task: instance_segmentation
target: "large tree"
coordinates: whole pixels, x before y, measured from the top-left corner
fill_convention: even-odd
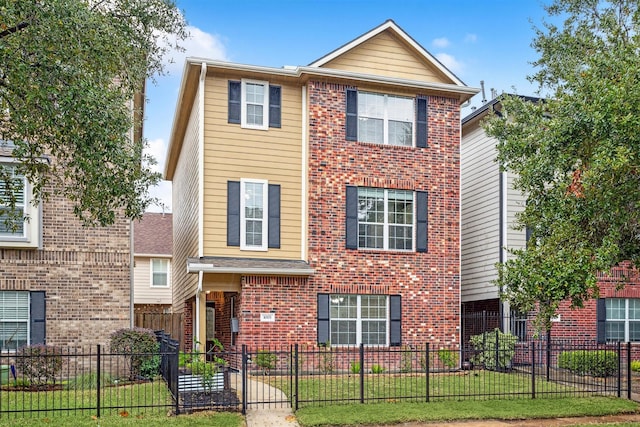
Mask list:
[[[640,255],[640,12],[638,0],[557,0],[545,8],[552,18],[564,23],[558,26],[547,21],[537,30],[533,45],[539,54],[531,80],[538,83],[545,100],[537,103],[516,97],[504,97],[502,115],[495,115],[484,125],[487,132],[498,139],[498,160],[503,168],[516,174],[515,186],[527,196],[526,208],[518,218],[518,225],[532,232],[526,249],[514,251],[513,258],[500,266],[498,283],[505,299],[523,311],[539,309],[540,326],[547,328],[561,301],[569,300],[574,307],[582,307],[585,300],[599,296],[598,275],[625,261],[637,266]]]
[[[76,215],[87,224],[107,225],[114,222],[117,212],[123,212],[129,217],[139,217],[150,202],[147,189],[161,178],[149,169],[154,160],[143,156],[144,141],[138,129],[142,119],[142,103],[132,103],[143,89],[146,80],[163,72],[163,56],[186,36],[184,18],[172,0],[0,0],[0,150],[18,160],[18,171],[32,183],[36,201],[49,198],[52,194],[62,195],[73,202]],[[16,201],[6,189],[12,184],[7,167],[3,169],[2,209],[11,212]]]

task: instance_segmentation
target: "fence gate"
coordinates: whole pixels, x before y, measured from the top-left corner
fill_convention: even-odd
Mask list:
[[[255,408],[287,407],[291,406],[295,407],[296,393],[294,389],[295,385],[294,377],[296,373],[298,355],[294,346],[277,349],[250,349],[244,344],[242,350],[242,366],[241,370],[242,380],[242,412]],[[291,396],[291,400],[286,396]]]

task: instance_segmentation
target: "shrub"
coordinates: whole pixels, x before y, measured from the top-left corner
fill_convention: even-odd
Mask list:
[[[497,329],[473,336],[469,339],[473,347],[477,352],[472,361],[474,364],[478,364],[489,370],[506,369],[511,367],[511,362],[515,354],[515,345],[518,338],[512,334],[504,333]]]
[[[375,364],[371,366],[371,372],[374,374],[382,374],[384,371],[385,373],[385,368],[382,366],[378,364]]]
[[[335,362],[334,355],[330,346],[330,343],[327,342],[325,345],[320,347],[319,362],[319,369],[321,373],[329,374],[333,372],[335,368]]]
[[[16,369],[28,380],[29,384],[36,387],[45,385],[49,383],[55,383],[56,377],[62,369],[62,357],[58,349],[50,346],[42,345],[33,345],[31,346],[24,346],[19,349],[16,354]]]
[[[604,377],[616,374],[618,361],[616,352],[609,350],[577,350],[575,351],[565,351],[561,353],[558,358],[558,364],[559,368],[563,368],[580,375],[591,375],[597,377]]]
[[[448,349],[438,349],[438,357],[441,363],[450,369],[453,369],[458,367],[459,356],[457,351]]]
[[[97,373],[90,373],[82,374],[69,380],[64,386],[65,390],[88,390],[97,389]],[[110,374],[103,372],[101,374],[101,384],[102,386],[106,385],[117,384],[117,381],[114,381]]]
[[[360,362],[358,361],[351,361],[350,364],[350,372],[354,374],[356,374],[360,373]]]
[[[410,347],[406,346],[402,346],[401,355],[400,372],[404,373],[408,373],[412,371],[413,367],[413,353]]]
[[[255,364],[263,370],[265,374],[276,367],[277,358],[276,354],[270,352],[266,350],[259,350],[254,359]]]
[[[110,341],[111,352],[123,354],[127,359],[129,366],[129,379],[134,380],[142,377],[146,378],[155,376],[159,371],[160,363],[159,352],[159,344],[152,329],[136,328],[131,329],[121,329],[111,334]]]
[[[640,370],[640,360],[634,360],[632,361],[631,362],[631,370],[635,372],[639,372]]]

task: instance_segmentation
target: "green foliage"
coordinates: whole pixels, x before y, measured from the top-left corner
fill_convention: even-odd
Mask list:
[[[64,390],[93,390],[97,389],[97,373],[92,372],[80,375],[69,380],[64,386]],[[114,384],[114,380],[111,375],[105,372],[102,372],[101,377],[101,385]]]
[[[385,372],[385,368],[382,366],[378,364],[373,364],[371,367],[371,373],[376,374],[381,374]]]
[[[356,374],[360,373],[361,368],[360,363],[359,361],[351,361],[350,364],[350,371],[352,374]]]
[[[537,103],[506,95],[501,102],[501,114],[493,116],[484,126],[488,134],[498,139],[498,163],[517,177],[513,185],[528,197],[524,211],[517,219],[519,227],[528,227],[533,236],[526,249],[513,251],[514,256],[501,266],[496,284],[504,291],[502,298],[524,313],[539,308],[538,329],[547,330],[561,300],[568,300],[573,307],[582,307],[585,301],[598,296],[597,274],[628,260],[636,266],[640,260],[640,209],[640,120],[637,108],[640,103],[640,63],[637,53],[640,48],[640,3],[626,0],[597,1],[571,0],[555,0],[546,9],[551,17],[537,33],[532,45],[540,56],[534,63],[538,71],[529,79],[539,84],[547,99]],[[553,25],[555,18],[565,19],[562,26]],[[622,287],[627,279],[616,279]]]
[[[438,349],[438,357],[441,363],[450,369],[458,368],[459,355],[457,351],[448,349]]]
[[[405,373],[412,372],[413,368],[413,352],[410,347],[403,345],[401,355],[401,361],[400,372]]]
[[[617,371],[618,358],[616,352],[608,350],[578,350],[576,351],[563,351],[558,357],[558,364],[559,368],[567,369],[580,375],[589,375],[597,377],[605,377],[614,375]]]
[[[140,217],[151,200],[146,188],[158,182],[161,176],[150,169],[155,160],[141,153],[146,143],[141,137],[143,99],[139,98],[133,111],[131,102],[142,90],[146,80],[164,72],[163,57],[187,36],[184,17],[172,0],[83,1],[75,0],[50,0],[46,1],[4,1],[0,7],[2,19],[0,29],[0,112],[0,140],[13,142],[13,157],[21,160],[20,171],[30,180],[37,200],[60,194],[74,203],[74,212],[84,223],[107,225],[115,222],[116,212],[122,211],[129,217]],[[12,210],[15,206],[16,199],[6,200]]]
[[[267,350],[259,350],[254,359],[254,363],[263,370],[264,374],[268,374],[270,370],[274,369],[276,367],[277,359],[277,355]]]
[[[334,356],[331,346],[330,348],[330,343],[327,342],[325,346],[319,347],[320,351],[319,358],[319,365],[318,367],[321,372],[326,374],[334,372],[335,367],[335,363]]]
[[[158,354],[159,348],[159,344],[153,330],[141,328],[134,328],[132,329],[120,329],[111,334],[110,341],[110,347],[112,352],[124,355],[129,365],[129,379],[134,380],[140,377],[150,377],[154,376],[158,373],[160,365],[160,359]]]
[[[496,328],[495,330],[476,335],[470,337],[470,341],[474,349],[477,353],[472,360],[474,364],[480,365],[489,370],[498,370],[510,368],[512,359],[515,354],[515,345],[518,340],[516,336],[502,332]]]
[[[632,360],[631,363],[631,370],[635,372],[640,372],[640,360]]]
[[[43,345],[34,345],[32,346],[24,346],[18,349],[16,353],[16,360],[15,364],[16,368],[28,382],[32,386],[42,386],[47,384],[56,382],[56,377],[60,372],[62,368],[62,357],[59,350],[54,347]]]

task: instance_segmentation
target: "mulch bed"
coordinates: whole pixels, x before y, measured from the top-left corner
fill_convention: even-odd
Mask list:
[[[218,410],[225,410],[234,411],[239,409],[240,402],[234,389],[225,389],[224,390],[207,392],[186,392],[180,393],[181,406],[186,411],[215,409]]]

